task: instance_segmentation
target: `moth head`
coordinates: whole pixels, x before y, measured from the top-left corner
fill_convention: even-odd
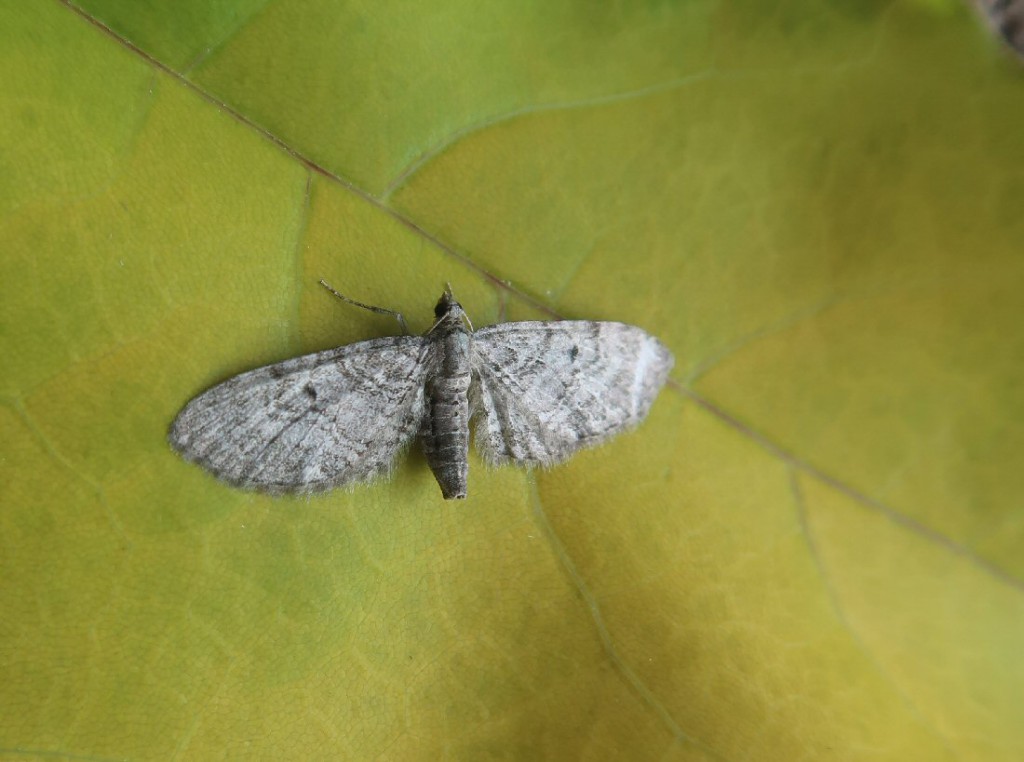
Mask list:
[[[461,305],[455,300],[451,292],[451,288],[449,283],[434,309],[435,318],[439,321],[447,317],[452,317],[457,319],[463,312]]]
[[[463,322],[469,325],[469,320],[462,307],[455,299],[452,293],[450,284],[448,284],[444,292],[434,308],[435,318],[435,327],[444,322]]]

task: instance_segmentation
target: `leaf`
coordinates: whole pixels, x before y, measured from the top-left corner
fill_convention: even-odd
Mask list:
[[[242,758],[1019,759],[1024,752],[1024,505],[1024,263],[1021,259],[1024,113],[1020,68],[988,38],[968,8],[944,3],[523,3],[371,4],[92,0],[9,4],[1,10],[0,256],[0,606],[0,748],[6,756],[103,759]],[[556,316],[630,321],[658,333],[677,354],[676,376],[641,429],[552,471],[490,470],[474,459],[467,502],[444,503],[420,454],[412,453],[389,482],[312,499],[274,499],[225,488],[168,450],[165,430],[182,404],[210,384],[250,367],[397,330],[386,318],[345,307],[315,285],[321,277],[357,299],[398,309],[421,331],[446,280],[476,322]]]

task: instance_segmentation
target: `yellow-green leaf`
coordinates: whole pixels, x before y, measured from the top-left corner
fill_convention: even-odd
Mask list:
[[[0,758],[26,759],[342,759],[1017,760],[1024,756],[1024,340],[1024,215],[1024,74],[965,7],[941,0],[914,3],[512,2],[396,3],[39,1],[0,4]],[[315,284],[321,277],[358,300],[399,309],[421,331],[446,280],[478,326],[504,319],[571,317],[628,321],[662,336],[678,357],[673,379],[643,427],[552,471],[490,470],[474,456],[467,502],[443,502],[421,454],[410,453],[389,481],[305,500],[258,496],[221,485],[168,449],[165,430],[184,402],[211,384],[250,367],[398,330],[392,320],[343,305]]]

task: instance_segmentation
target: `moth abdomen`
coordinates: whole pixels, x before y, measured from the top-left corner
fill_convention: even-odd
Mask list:
[[[468,474],[469,422],[469,398],[470,374],[461,375],[435,379],[428,383],[427,417],[423,441],[425,455],[446,499],[466,497]]]

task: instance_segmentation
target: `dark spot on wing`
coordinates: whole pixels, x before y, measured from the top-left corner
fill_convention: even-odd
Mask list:
[[[314,402],[317,398],[317,392],[315,388],[311,384],[307,384],[304,388],[304,391],[309,398]]]
[[[579,348],[575,344],[571,349],[569,353],[570,362],[574,362],[577,357],[579,353]]]

